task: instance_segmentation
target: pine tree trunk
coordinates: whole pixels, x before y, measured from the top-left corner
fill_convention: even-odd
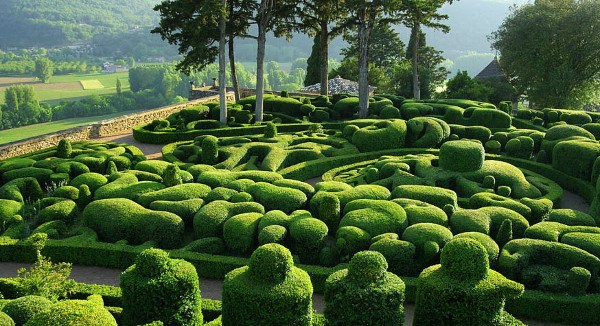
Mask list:
[[[266,40],[266,32],[265,27],[258,25],[258,40],[257,59],[256,92],[256,99],[255,122],[263,122],[263,109],[264,75],[264,63]]]
[[[363,22],[359,27],[359,97],[359,108],[360,106],[359,116],[362,118],[366,118],[368,115],[369,102],[368,73],[368,45],[370,34],[369,22]]]
[[[240,97],[240,93],[239,84],[237,76],[237,73],[235,65],[234,40],[234,34],[230,31],[228,38],[229,39],[228,46],[228,53],[230,65],[230,69],[235,101],[239,101]],[[234,6],[233,1],[229,1],[229,17],[232,17],[233,15]]]
[[[222,15],[219,21],[220,34],[219,45],[219,89],[220,111],[220,122],[226,125],[227,121],[227,116],[226,93],[226,80],[225,71],[226,67],[225,52],[226,30],[226,24],[224,15]],[[227,0],[223,0],[223,4],[226,8],[227,4]]]
[[[413,50],[412,48],[413,54],[412,58],[413,72],[413,95],[416,100],[420,100],[421,97],[420,92],[419,67],[418,69],[419,61],[419,54],[420,32],[420,24],[415,23],[412,29],[414,43],[413,41]]]
[[[328,83],[329,77],[328,72],[329,68],[328,63],[328,56],[329,34],[327,21],[321,21],[321,26],[320,35],[321,39],[320,58],[320,85],[321,83],[320,94],[323,95],[328,95]]]

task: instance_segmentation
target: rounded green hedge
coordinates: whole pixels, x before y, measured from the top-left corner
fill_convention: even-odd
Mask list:
[[[347,269],[340,270],[330,275],[326,280],[324,297],[325,301],[324,315],[327,321],[327,325],[402,325],[404,321],[404,311],[403,307],[405,286],[404,282],[397,276],[387,271],[388,265],[383,255],[374,251],[361,251],[353,256]]]
[[[107,309],[105,309],[101,303],[83,300],[64,300],[52,305],[47,309],[36,314],[24,325],[29,326],[69,326],[73,325],[84,326],[117,326],[116,320]]]
[[[123,313],[123,324],[128,325],[137,325],[159,320],[166,325],[203,325],[203,319],[198,276],[194,267],[191,263],[181,260],[169,258],[167,253],[158,249],[146,249],[136,259],[136,263],[122,273],[120,283],[122,291]]]
[[[288,325],[312,325],[312,294],[313,290],[310,278],[306,272],[293,266],[292,256],[288,249],[278,244],[267,244],[258,248],[252,255],[249,266],[242,267],[229,272],[226,276],[223,284],[222,301],[222,321],[224,325],[252,326],[257,325],[273,326]]]
[[[459,141],[450,141],[445,143],[440,147],[439,158],[439,166],[444,169],[451,171],[464,172],[474,171],[480,169],[483,165],[485,157],[485,152],[483,146],[479,143],[471,141],[466,141],[463,140]]]
[[[10,316],[16,325],[23,325],[36,314],[50,307],[53,303],[48,299],[44,297],[32,295],[22,297],[18,298],[7,303],[1,310],[9,316]]]

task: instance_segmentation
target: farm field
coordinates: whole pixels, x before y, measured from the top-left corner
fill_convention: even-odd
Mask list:
[[[43,102],[56,103],[60,101],[73,101],[91,95],[107,95],[116,93],[116,80],[120,78],[124,92],[129,89],[128,72],[106,74],[102,73],[84,74],[71,74],[67,75],[53,76],[50,83],[44,84],[38,81],[33,77],[0,77],[0,104],[4,103],[4,90],[11,85],[16,84],[28,84],[33,86],[35,90],[39,100]]]
[[[89,124],[95,122],[120,116],[129,113],[129,112],[120,112],[102,116],[84,117],[60,120],[56,121],[32,125],[0,131],[0,145],[16,141],[38,136]]]

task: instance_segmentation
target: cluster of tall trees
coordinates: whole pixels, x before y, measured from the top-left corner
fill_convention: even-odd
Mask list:
[[[453,3],[453,0],[345,0],[341,1],[319,0],[203,0],[199,1],[175,0],[165,1],[155,7],[161,16],[160,26],[152,30],[170,43],[178,46],[179,51],[184,57],[177,68],[186,72],[201,69],[210,63],[219,55],[221,71],[220,84],[223,90],[225,85],[224,74],[225,42],[229,44],[229,59],[234,88],[237,90],[233,45],[236,38],[254,38],[258,41],[256,87],[257,91],[256,120],[262,121],[264,78],[264,64],[266,33],[273,32],[275,36],[290,37],[292,32],[303,32],[317,37],[315,44],[319,50],[319,74],[322,94],[327,94],[328,68],[328,48],[330,40],[334,37],[350,30],[356,31],[358,42],[358,60],[361,115],[366,116],[368,108],[368,80],[370,39],[376,27],[392,23],[401,23],[411,28],[414,39],[412,50],[413,80],[414,97],[420,98],[420,81],[418,72],[421,26],[427,26],[447,31],[448,27],[439,22],[447,18],[437,12],[444,3]],[[256,25],[257,34],[249,35],[250,25]],[[391,51],[403,51],[403,49],[387,49]],[[225,112],[225,105],[221,109]]]
[[[493,47],[500,52],[500,65],[520,94],[525,94],[534,107],[575,108],[587,103],[600,103],[600,38],[597,33],[600,29],[600,2],[596,0],[536,0],[535,2],[514,9],[501,26],[491,37]]]

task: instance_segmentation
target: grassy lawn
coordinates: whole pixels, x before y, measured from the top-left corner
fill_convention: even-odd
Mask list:
[[[59,131],[89,124],[95,122],[120,116],[132,113],[132,111],[126,111],[107,115],[92,117],[73,118],[51,122],[32,125],[6,130],[0,130],[0,145],[32,137],[34,137]]]
[[[117,79],[121,80],[123,91],[129,90],[128,72],[108,74],[101,73],[87,74],[71,74],[67,75],[53,76],[49,84],[42,84],[38,82],[33,82],[33,79],[20,77],[2,77],[0,81],[0,104],[4,103],[4,88],[8,86],[13,80],[16,83],[27,83],[33,86],[40,101],[47,102],[55,104],[61,101],[71,101],[92,95],[108,95],[116,93],[116,83]]]

